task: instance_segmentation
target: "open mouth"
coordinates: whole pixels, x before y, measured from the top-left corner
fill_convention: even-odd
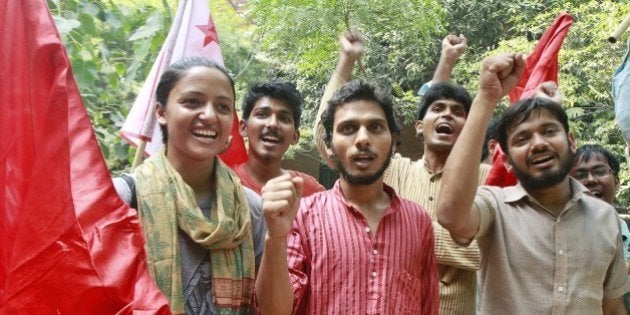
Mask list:
[[[216,139],[217,135],[218,135],[216,131],[206,130],[196,129],[198,130],[193,130],[192,133],[195,137],[197,137],[208,140]]]
[[[361,168],[366,168],[370,166],[376,158],[375,155],[371,154],[362,154],[364,153],[356,155],[352,159],[352,160],[355,164]]]
[[[261,137],[261,140],[266,143],[273,144],[277,144],[281,142],[281,138],[279,136],[271,134],[266,134]]]
[[[370,155],[359,155],[355,157],[352,159],[355,161],[372,161],[376,158],[374,156]]]
[[[541,165],[550,162],[555,157],[551,154],[546,154],[542,155],[539,155],[534,157],[530,159],[530,164],[533,165]]]
[[[452,126],[449,124],[445,123],[441,123],[436,126],[435,131],[439,134],[451,135],[452,134],[454,130]]]

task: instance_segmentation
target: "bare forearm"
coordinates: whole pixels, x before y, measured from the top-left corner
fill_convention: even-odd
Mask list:
[[[471,211],[478,182],[480,158],[473,158],[481,156],[481,149],[487,123],[491,116],[494,108],[486,98],[478,95],[474,100],[468,117],[461,133],[448,158],[443,171],[443,176],[437,206],[437,212],[438,222],[448,230],[456,241],[460,243],[471,239],[475,234],[479,226],[479,215],[477,211]]]
[[[431,81],[435,83],[440,82],[446,82],[450,80],[454,66],[457,60],[447,56],[442,55],[439,61],[433,77]]]
[[[321,116],[327,107],[328,106],[328,102],[332,96],[342,85],[350,80],[354,65],[357,59],[342,53],[332,76],[327,84],[318,109],[315,121],[313,138],[317,149],[323,159],[327,160],[324,141],[324,129],[321,123]]]
[[[338,62],[334,71],[334,75],[336,75],[340,78],[347,82],[351,79],[352,71],[353,73],[354,66],[358,59],[358,57],[351,56],[341,53]]]
[[[294,294],[290,283],[287,259],[287,245],[286,240],[271,239],[267,238],[265,244],[265,248],[256,282],[256,294],[259,307],[261,314],[291,314],[293,307]]]

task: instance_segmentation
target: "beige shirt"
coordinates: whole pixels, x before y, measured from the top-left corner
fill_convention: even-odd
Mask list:
[[[435,253],[438,264],[440,297],[440,314],[475,315],[476,275],[480,260],[480,254],[475,242],[468,247],[463,247],[453,242],[448,232],[437,221],[435,208],[441,181],[441,172],[433,174],[427,169],[424,160],[414,161],[396,154],[393,158],[390,166],[384,174],[384,182],[389,185],[403,198],[417,203],[427,209],[432,220],[435,236]],[[324,130],[320,120],[321,116],[334,92],[340,88],[345,82],[342,78],[333,75],[328,83],[317,114],[314,133],[315,144],[322,157],[326,157],[324,142]],[[480,184],[484,183],[489,167],[483,164],[480,168]]]
[[[400,196],[420,204],[427,209],[432,220],[435,236],[435,250],[440,282],[440,314],[475,314],[476,297],[476,272],[479,268],[480,254],[475,241],[467,247],[460,246],[453,241],[448,231],[437,223],[436,204],[441,182],[442,172],[431,173],[428,169],[424,160],[413,161],[396,154],[392,160],[391,164],[384,174],[384,181],[395,189]],[[490,165],[480,164],[479,185],[484,183]]]
[[[521,185],[504,188],[484,186],[479,188],[475,202],[480,211],[480,228],[476,236],[482,257],[480,272],[481,314],[602,314],[602,299],[620,297],[630,289],[622,251],[622,242],[615,209],[607,203],[585,194],[588,190],[571,178],[572,197],[558,217],[554,215],[530,196]]]

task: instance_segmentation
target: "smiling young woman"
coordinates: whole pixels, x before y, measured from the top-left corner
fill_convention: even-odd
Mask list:
[[[156,113],[166,148],[149,158],[133,172],[132,181],[114,179],[120,197],[128,202],[136,198],[138,214],[145,234],[149,269],[159,287],[168,298],[172,312],[196,314],[215,313],[247,314],[251,312],[255,270],[261,254],[266,229],[262,219],[260,197],[252,191],[242,187],[238,178],[217,156],[229,146],[234,110],[235,97],[233,80],[223,68],[206,59],[196,57],[184,59],[172,65],[162,76],[156,91]]]

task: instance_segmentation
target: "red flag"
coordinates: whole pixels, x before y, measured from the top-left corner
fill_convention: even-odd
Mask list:
[[[532,53],[527,57],[525,70],[516,86],[508,94],[511,103],[515,103],[519,100],[532,97],[537,87],[542,83],[548,81],[558,82],[558,54],[564,40],[573,21],[572,17],[567,13],[561,13],[554,21],[541,38],[535,47]],[[497,145],[498,150],[493,156],[493,164],[488,174],[486,181],[486,185],[499,186],[503,187],[515,185],[517,181],[515,176],[505,168],[503,161],[503,153]]]
[[[215,26],[206,0],[181,0],[178,7],[176,16],[165,42],[158,55],[157,59],[153,65],[147,78],[126,119],[120,132],[122,137],[131,145],[138,146],[142,141],[146,141],[145,156],[155,153],[163,146],[162,137],[155,118],[155,91],[161,75],[172,63],[184,57],[195,56],[201,56],[210,59],[223,67],[223,62]],[[244,163],[247,159],[247,153],[243,139],[239,131],[239,119],[235,112],[233,123],[232,134],[232,143],[228,150],[221,155],[222,160],[229,165]]]
[[[0,263],[1,268],[0,314],[169,314],[167,302],[151,278],[146,268],[143,236],[135,211],[125,206],[116,194],[74,79],[66,53],[44,0],[0,0],[0,40],[0,66],[3,70],[0,88],[0,186],[4,192],[0,194]]]
[[[521,99],[532,97],[536,88],[543,82],[550,81],[558,82],[558,72],[559,68],[558,61],[558,54],[569,29],[573,22],[573,20],[570,14],[562,12],[554,21],[541,38],[532,52],[527,58],[525,71],[516,85],[509,93],[510,102],[514,103]]]

